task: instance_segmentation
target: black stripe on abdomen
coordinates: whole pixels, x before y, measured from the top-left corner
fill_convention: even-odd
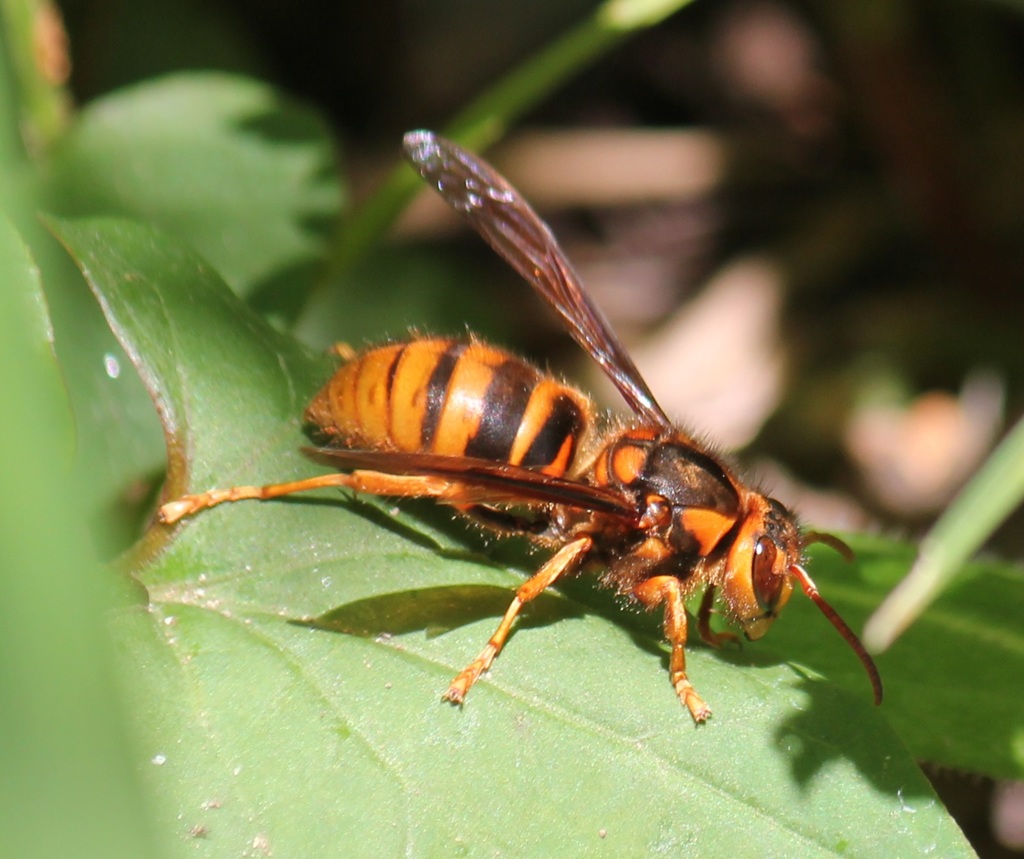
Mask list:
[[[446,399],[450,381],[456,366],[467,344],[460,342],[455,342],[450,345],[438,358],[426,386],[427,403],[421,428],[421,444],[423,450],[430,451]]]
[[[493,377],[485,393],[482,414],[476,431],[466,446],[465,455],[501,462],[508,462],[514,442],[534,388],[538,380],[538,373],[530,367],[519,361],[509,359],[495,368]]]
[[[543,467],[555,461],[567,438],[571,436],[573,442],[567,462],[572,463],[575,453],[575,445],[585,425],[584,417],[577,403],[567,396],[559,395],[553,401],[549,412],[540,430],[535,436],[522,460],[521,465],[528,467]]]

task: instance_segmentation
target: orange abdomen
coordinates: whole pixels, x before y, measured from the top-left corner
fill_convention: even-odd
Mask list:
[[[571,469],[580,442],[591,424],[592,407],[585,395],[561,383],[512,354],[476,341],[432,338],[369,348],[341,367],[316,396],[306,411],[306,420],[346,447],[434,453],[454,457],[467,456],[531,467],[560,476]]]

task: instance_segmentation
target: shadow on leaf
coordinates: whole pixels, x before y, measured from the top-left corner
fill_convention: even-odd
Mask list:
[[[503,614],[514,596],[514,590],[493,586],[471,585],[454,585],[410,590],[370,597],[343,605],[315,618],[292,621],[298,625],[363,637],[400,634],[421,631],[431,637],[490,617],[497,618]],[[563,619],[582,616],[581,606],[552,594],[542,594],[525,608],[515,627],[520,628],[550,624]]]
[[[816,778],[833,760],[850,760],[862,775],[871,780],[877,789],[890,795],[908,799],[912,796],[926,802],[932,801],[925,781],[908,783],[905,770],[898,767],[894,771],[889,765],[890,751],[896,739],[892,730],[870,701],[818,678],[808,675],[796,664],[793,669],[800,677],[799,694],[806,697],[806,701],[790,709],[789,714],[775,729],[775,743],[788,757],[794,781],[808,790]]]

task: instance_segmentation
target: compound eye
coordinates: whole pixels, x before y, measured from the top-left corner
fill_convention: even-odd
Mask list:
[[[772,613],[779,603],[786,577],[775,572],[775,564],[778,550],[773,540],[767,537],[761,537],[755,545],[752,564],[752,577],[754,594],[759,605],[765,612]]]

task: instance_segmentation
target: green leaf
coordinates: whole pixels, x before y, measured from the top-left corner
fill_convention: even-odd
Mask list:
[[[87,105],[53,155],[47,193],[52,210],[63,215],[127,215],[155,224],[187,241],[213,263],[239,295],[254,296],[262,306],[293,315],[309,291],[340,208],[341,193],[335,167],[333,145],[325,123],[309,109],[285,98],[272,88],[252,80],[221,73],[179,73],[121,90]]]
[[[139,527],[140,504],[145,502],[148,484],[161,475],[167,460],[162,432],[152,406],[152,401],[119,343],[111,332],[80,273],[49,235],[35,237],[34,244],[44,269],[45,290],[54,330],[54,344],[74,418],[75,442],[75,472],[87,497],[82,499],[84,511],[93,526],[99,526],[104,542],[103,555],[111,556],[136,540]]]
[[[162,823],[188,856],[258,851],[288,856],[487,855],[647,855],[697,850],[706,857],[764,853],[970,856],[968,847],[897,738],[863,692],[852,695],[753,646],[725,658],[697,646],[689,653],[691,674],[717,714],[698,730],[676,700],[665,673],[666,655],[652,617],[628,615],[582,583],[567,596],[549,593],[535,601],[490,675],[479,683],[461,710],[441,703],[439,693],[487,639],[520,576],[461,551],[459,537],[420,525],[416,510],[392,514],[388,505],[327,491],[314,497],[224,505],[169,529],[156,525],[133,555],[135,573],[150,593],[150,608],[122,614],[119,624]],[[114,329],[151,387],[169,434],[171,492],[296,477],[317,471],[299,455],[301,409],[330,368],[253,316],[202,263],[164,235],[125,222],[93,221],[56,225],[95,290]]]
[[[332,166],[332,145],[323,124],[311,112],[288,101],[263,84],[220,74],[183,74],[135,86],[87,106],[43,170],[50,209],[59,212],[107,212],[136,214],[175,232],[215,260],[236,287],[264,307],[290,316],[304,299],[338,205],[338,181]],[[94,518],[116,522],[121,535],[108,528],[109,551],[126,545],[150,486],[163,469],[164,449],[150,400],[75,269],[46,256],[46,283],[56,331],[56,344],[74,408],[82,449],[91,452],[85,482],[93,496],[89,505]]]
[[[1015,779],[1024,778],[1024,701],[1020,694],[1018,677],[1024,676],[1024,636],[1019,619],[1024,613],[1024,569],[991,561],[965,565],[960,579],[934,603],[889,651],[876,658],[886,687],[882,710],[916,758],[956,769]],[[866,618],[906,572],[914,558],[914,546],[863,536],[849,541],[858,553],[855,569],[823,550],[815,553],[811,570],[823,594],[836,605],[852,628],[861,629]],[[869,695],[867,680],[853,654],[808,601],[794,598],[771,633],[772,647],[861,695]]]
[[[129,763],[130,732],[112,673],[112,655],[104,618],[112,602],[104,573],[92,560],[92,549],[84,527],[81,489],[69,473],[71,423],[66,399],[58,381],[37,266],[8,220],[0,215],[0,316],[5,330],[0,340],[0,384],[6,413],[0,425],[0,765],[0,855],[40,859],[56,856],[109,857],[154,855],[138,775]]]
[[[394,338],[406,338],[411,330],[423,333],[459,335],[468,329],[485,339],[508,343],[509,333],[523,328],[515,323],[528,321],[529,313],[514,297],[501,294],[501,290],[478,288],[480,280],[494,275],[490,262],[459,251],[449,252],[420,244],[413,246],[396,245],[361,262],[347,277],[343,289],[320,290],[312,295],[293,331],[304,342],[326,345],[344,342],[357,347]]]
[[[18,303],[15,312],[23,321],[28,346],[32,351],[24,356],[36,364],[41,376],[35,380],[35,399],[37,406],[41,406],[46,423],[56,433],[67,433],[53,452],[64,464],[68,460],[71,448],[71,414],[54,352],[54,334],[41,284],[39,267],[16,229],[4,214],[0,213],[0,259],[4,266],[4,288],[9,299]]]

